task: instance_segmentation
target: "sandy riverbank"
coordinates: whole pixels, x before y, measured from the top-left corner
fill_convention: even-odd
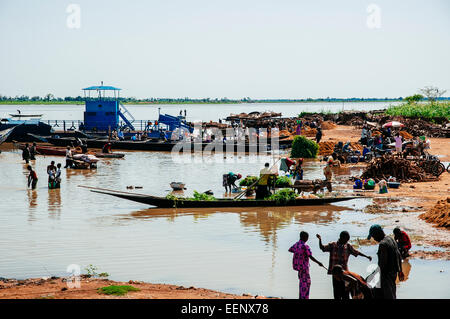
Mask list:
[[[264,299],[264,296],[252,296],[248,294],[238,295],[230,294],[202,288],[190,287],[186,287],[164,284],[155,284],[138,281],[120,282],[105,279],[87,278],[83,276],[80,280],[80,288],[69,288],[65,278],[38,278],[21,280],[9,279],[4,279],[0,280],[0,299],[131,299],[231,299]],[[101,294],[97,289],[111,285],[129,285],[140,290],[138,291],[131,291],[122,296]]]
[[[388,194],[380,194],[377,192],[368,192],[367,195],[374,198],[374,204],[365,211],[369,212],[380,213],[385,213],[378,221],[390,228],[401,225],[412,235],[412,244],[416,246],[428,246],[428,250],[419,250],[411,254],[411,258],[434,259],[439,259],[450,260],[450,231],[448,228],[438,227],[435,224],[426,222],[418,217],[419,215],[434,207],[438,201],[446,199],[450,191],[450,174],[445,172],[440,176],[438,181],[409,183],[403,183],[399,189],[389,189]],[[357,142],[360,137],[360,131],[350,126],[338,125],[334,130],[323,130],[324,134],[323,141],[344,141]],[[450,140],[446,138],[430,138],[431,144],[430,154],[439,155],[440,159],[445,162],[450,160]],[[365,167],[366,164],[345,164],[342,166]],[[433,250],[432,247],[435,247],[440,250]],[[344,188],[351,187],[350,183]]]

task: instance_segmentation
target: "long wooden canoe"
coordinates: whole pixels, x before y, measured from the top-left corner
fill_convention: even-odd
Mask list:
[[[111,143],[112,149],[151,151],[164,151],[168,152],[173,151],[175,146],[178,146],[174,150],[183,151],[199,151],[224,152],[232,151],[237,153],[246,152],[266,152],[270,145],[270,138],[267,142],[267,144],[260,144],[256,143],[252,144],[239,144],[231,142],[221,144],[207,143],[181,143],[165,141],[155,141],[151,140],[143,141],[120,141],[104,139],[83,139],[89,148],[102,148],[107,143]],[[58,138],[46,136],[40,138],[45,138],[48,142],[56,146],[67,146],[75,143],[75,139],[67,137],[63,138]],[[291,147],[293,141],[287,140],[280,140],[279,143],[280,148],[286,148]]]
[[[10,134],[12,133],[16,126],[0,131],[0,144],[1,144],[6,141]]]
[[[267,207],[290,206],[306,206],[325,205],[331,203],[349,200],[362,197],[332,197],[308,199],[298,199],[282,203],[274,201],[268,200],[241,199],[237,200],[229,199],[218,199],[211,201],[198,201],[183,199],[182,198],[175,200],[162,197],[118,191],[103,189],[98,189],[92,188],[91,191],[141,203],[162,208],[214,208],[237,207]]]
[[[37,155],[41,155],[60,156],[66,156],[66,148],[60,148],[52,146],[38,145],[36,145],[36,147]],[[25,144],[23,144],[15,143],[14,145],[18,148],[22,150],[25,148]],[[77,150],[73,149],[72,150],[72,154],[81,154],[81,152]]]

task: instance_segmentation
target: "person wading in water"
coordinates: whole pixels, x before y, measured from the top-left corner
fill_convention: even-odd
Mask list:
[[[322,242],[321,236],[318,234],[316,235],[319,240],[319,246],[322,251],[330,253],[329,260],[328,274],[332,276],[332,270],[335,265],[340,265],[346,272],[348,269],[348,260],[350,255],[356,256],[362,256],[368,258],[370,262],[372,259],[371,257],[364,254],[355,249],[352,245],[348,243],[350,236],[347,231],[341,231],[339,238],[336,242],[332,242],[324,246]],[[333,275],[332,279],[333,291],[334,299],[338,300],[342,300],[349,299],[349,293],[345,290],[345,286],[343,281],[337,281]]]
[[[312,255],[311,248],[305,243],[308,241],[309,235],[307,232],[303,231],[300,234],[300,240],[293,245],[293,246],[289,248],[289,252],[293,253],[293,269],[298,271],[299,285],[299,299],[309,299],[309,294],[310,290],[311,282],[309,271],[309,261],[310,259],[316,263],[321,267],[324,267],[322,263],[315,259]]]
[[[396,241],[393,238],[386,236],[381,226],[377,224],[370,226],[369,234],[367,238],[368,240],[372,238],[379,243],[378,253],[377,251],[378,259],[378,264],[380,271],[380,279],[381,289],[375,289],[375,297],[385,299],[396,299],[396,284],[397,274],[400,281],[404,281],[404,275],[402,271],[401,255],[398,249]]]
[[[32,169],[31,165],[28,165],[27,168],[30,173],[29,172],[28,181],[28,187],[30,187],[30,184],[33,191],[36,187],[36,186],[38,179],[36,172]]]

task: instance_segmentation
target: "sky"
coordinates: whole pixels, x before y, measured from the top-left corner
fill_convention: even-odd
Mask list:
[[[313,1],[291,0],[140,0],[119,1],[85,0],[0,0],[0,94],[8,96],[53,94],[58,97],[82,95],[82,88],[101,83],[122,88],[121,95],[139,98],[153,97],[162,98],[238,98],[249,97],[255,99],[273,98],[368,97],[397,97],[415,94],[422,87],[432,85],[450,91],[450,0],[371,0]]]

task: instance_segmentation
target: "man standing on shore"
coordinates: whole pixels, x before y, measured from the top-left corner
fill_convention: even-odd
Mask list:
[[[293,245],[293,246],[289,248],[289,252],[294,253],[293,258],[293,269],[298,271],[299,285],[299,299],[309,299],[309,295],[311,282],[309,271],[309,259],[317,263],[320,267],[324,267],[322,263],[315,259],[312,255],[311,249],[306,243],[309,237],[308,233],[303,230],[300,234],[300,240]]]
[[[344,271],[348,271],[348,260],[350,255],[356,256],[361,256],[365,257],[371,261],[372,259],[371,257],[364,254],[355,249],[352,245],[348,243],[350,236],[347,231],[341,231],[339,238],[336,242],[332,242],[324,246],[322,243],[321,236],[318,234],[316,235],[319,240],[319,246],[322,251],[330,253],[329,260],[328,274],[332,276],[332,270],[335,265],[341,265]],[[345,288],[345,282],[337,280],[333,275],[332,279],[334,299],[339,300],[344,300],[349,299],[349,292]]]
[[[381,292],[382,296],[376,296],[385,299],[396,299],[396,286],[395,282],[398,275],[400,281],[404,281],[404,275],[402,271],[401,256],[396,242],[392,237],[386,236],[381,226],[377,224],[370,226],[369,234],[367,238],[368,240],[373,237],[379,244],[379,248],[377,253],[378,257],[378,265],[380,269],[380,276]]]

